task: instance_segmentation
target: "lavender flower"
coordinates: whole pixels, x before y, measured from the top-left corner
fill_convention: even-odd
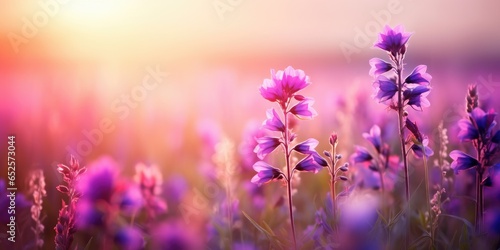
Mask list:
[[[131,250],[143,249],[145,244],[144,238],[140,230],[134,227],[130,226],[126,226],[121,228],[115,232],[114,237],[114,241],[115,243],[120,249]]]
[[[72,156],[70,156],[69,166],[60,163],[57,167],[58,172],[63,175],[63,181],[66,183],[56,187],[58,191],[68,196],[68,204],[62,199],[62,207],[59,212],[58,222],[54,229],[56,232],[55,242],[57,250],[66,250],[70,249],[73,240],[73,236],[76,231],[76,209],[78,201],[82,193],[77,188],[78,182],[87,170],[85,167],[81,167],[76,159]]]

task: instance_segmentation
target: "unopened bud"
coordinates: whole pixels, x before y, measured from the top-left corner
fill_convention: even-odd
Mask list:
[[[330,136],[329,141],[332,146],[335,146],[336,145],[338,141],[338,137],[336,133],[334,131]]]

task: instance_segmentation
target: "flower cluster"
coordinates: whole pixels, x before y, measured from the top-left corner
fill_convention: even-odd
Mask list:
[[[70,249],[73,241],[73,236],[76,231],[76,215],[77,203],[82,193],[76,189],[77,185],[80,179],[88,169],[85,167],[80,167],[79,162],[72,156],[70,156],[69,166],[62,164],[57,164],[57,170],[63,177],[64,184],[59,185],[56,187],[58,191],[68,196],[68,204],[62,199],[62,207],[59,212],[58,222],[55,227],[56,235],[55,239],[56,249],[61,250],[65,250]]]
[[[499,151],[500,137],[500,130],[493,131],[497,123],[495,120],[497,114],[492,108],[486,112],[479,107],[478,100],[479,99],[476,86],[470,86],[468,90],[466,101],[467,111],[471,110],[467,118],[461,119],[458,123],[460,130],[457,137],[463,142],[470,142],[473,146],[475,150],[475,157],[459,150],[450,151],[450,156],[453,160],[451,167],[457,175],[461,171],[474,168],[476,171],[476,231],[480,233],[484,224],[483,218],[484,212],[484,198],[483,193],[484,186],[490,183],[492,174],[487,172],[488,169],[495,169],[492,167],[500,163],[497,156]]]
[[[398,171],[400,166],[399,157],[391,154],[390,148],[388,144],[383,142],[381,136],[381,128],[377,125],[373,125],[369,132],[370,133],[363,133],[363,137],[372,145],[376,152],[371,154],[370,150],[362,146],[355,146],[355,151],[351,156],[351,162],[356,165],[363,167],[358,170],[358,174],[363,175],[363,178],[356,178],[356,184],[362,187],[385,190],[386,188],[392,189],[393,183],[384,178],[387,170],[394,171],[392,172]]]
[[[35,227],[32,227],[32,231],[34,232],[36,245],[38,248],[42,248],[44,243],[42,236],[45,227],[44,226],[41,221],[41,214],[43,201],[43,197],[46,197],[47,195],[45,187],[45,178],[42,170],[36,170],[31,174],[29,182],[30,193],[32,194],[33,198],[33,204],[31,208],[31,217],[35,223]]]
[[[270,109],[266,112],[267,118],[262,125],[267,130],[280,133],[280,137],[270,136],[264,136],[256,139],[257,145],[254,151],[261,160],[280,146],[284,148],[287,158],[294,151],[306,156],[294,166],[292,170],[313,172],[316,173],[328,163],[317,153],[315,149],[319,142],[311,138],[293,146],[289,145],[294,141],[297,136],[289,127],[289,119],[288,115],[290,114],[302,119],[311,119],[318,114],[312,107],[314,100],[297,94],[297,92],[305,88],[310,84],[309,79],[302,70],[296,70],[291,67],[287,67],[284,71],[271,71],[272,79],[265,79],[263,84],[259,89],[262,96],[266,99],[272,102],[277,102],[280,106],[282,112],[283,120],[275,109]],[[274,167],[263,161],[259,161],[252,166],[257,173],[251,181],[259,185],[275,179],[280,179],[284,177],[288,179],[290,176],[286,175],[278,168]],[[293,100],[299,101],[292,106]]]
[[[386,103],[395,110],[402,109],[406,106],[421,110],[424,107],[428,107],[430,104],[426,97],[429,93],[431,89],[429,85],[432,78],[427,72],[427,66],[423,65],[418,66],[403,80],[401,76],[403,69],[403,61],[407,48],[407,43],[412,33],[405,32],[401,26],[396,26],[393,30],[389,26],[385,26],[383,33],[380,34],[379,39],[374,46],[388,52],[391,62],[387,62],[378,58],[374,58],[369,61],[371,66],[370,75],[376,78],[373,85],[376,90],[375,98],[382,102]]]
[[[296,93],[310,85],[309,77],[301,70],[296,70],[292,67],[288,67],[283,71],[277,71],[271,70],[272,79],[265,79],[259,90],[261,94],[266,100],[278,103],[281,110],[281,117],[275,109],[269,109],[267,112],[267,118],[263,123],[263,128],[275,133],[279,133],[279,137],[273,136],[267,136],[256,138],[258,145],[253,149],[261,161],[277,148],[281,146],[285,154],[286,168],[286,173],[275,167],[263,161],[256,162],[253,167],[257,174],[252,178],[251,182],[260,185],[272,180],[285,179],[287,187],[289,211],[294,246],[297,246],[294,226],[292,202],[292,182],[294,170],[317,173],[322,168],[328,165],[326,161],[315,151],[319,141],[311,138],[297,144],[292,145],[297,136],[292,130],[291,125],[290,116],[302,119],[311,119],[318,114],[312,107],[314,100]],[[293,151],[306,156],[296,163],[292,161],[292,155]]]

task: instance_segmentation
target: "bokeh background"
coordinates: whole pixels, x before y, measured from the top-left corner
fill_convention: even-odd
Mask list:
[[[426,64],[432,77],[431,108],[419,115],[424,133],[432,134],[441,120],[453,131],[453,125],[464,113],[463,102],[468,84],[477,83],[483,102],[490,107],[500,107],[500,30],[499,3],[495,1],[412,1],[408,0],[380,1],[295,1],[199,0],[195,1],[73,0],[64,2],[43,0],[39,1],[0,1],[0,146],[0,162],[7,162],[7,135],[16,135],[17,181],[19,189],[26,188],[26,178],[30,170],[41,168],[45,170],[48,191],[47,204],[58,204],[61,196],[53,190],[61,178],[54,168],[57,163],[67,162],[72,152],[84,165],[103,155],[109,155],[122,166],[124,174],[132,174],[134,165],[139,162],[156,163],[168,180],[171,176],[182,176],[190,186],[200,186],[200,162],[207,131],[230,138],[238,147],[247,124],[261,123],[270,104],[259,96],[258,88],[264,79],[270,77],[270,69],[283,69],[289,65],[304,70],[313,83],[304,93],[316,99],[315,107],[319,114],[316,119],[300,123],[300,138],[316,137],[320,142],[319,150],[328,148],[328,134],[334,130],[340,133],[342,153],[347,155],[353,152],[353,146],[374,123],[390,123],[394,117],[371,98],[372,91],[368,60],[373,57],[383,57],[384,53],[371,47],[383,25],[403,24],[407,31],[413,32],[407,55],[407,74],[417,64]],[[123,95],[132,96],[148,74],[147,68],[158,69],[167,74],[160,83],[129,105],[122,100]],[[98,129],[102,120],[106,120],[112,128],[94,143],[84,133]],[[47,210],[47,237],[51,236],[58,208]],[[0,178],[5,179],[7,165],[1,164]],[[127,110],[116,112],[118,106]],[[13,45],[13,39],[22,42]]]

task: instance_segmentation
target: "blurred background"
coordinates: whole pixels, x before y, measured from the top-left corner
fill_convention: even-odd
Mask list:
[[[7,135],[16,135],[17,179],[21,190],[29,170],[43,168],[50,191],[61,180],[54,164],[67,161],[72,153],[85,164],[103,155],[109,155],[124,167],[123,172],[132,174],[136,162],[157,163],[167,177],[178,173],[192,182],[198,178],[198,163],[207,130],[214,131],[231,139],[238,146],[245,128],[250,122],[259,123],[265,119],[265,110],[273,105],[262,98],[257,90],[264,79],[270,77],[270,69],[283,69],[289,65],[305,71],[313,84],[302,93],[315,99],[314,107],[320,113],[314,120],[302,122],[299,129],[299,139],[314,137],[321,141],[318,151],[328,147],[328,134],[339,130],[343,154],[352,154],[354,142],[375,123],[383,123],[395,117],[370,97],[373,93],[368,61],[372,57],[385,58],[385,53],[372,47],[384,25],[403,25],[407,31],[414,32],[408,45],[406,75],[418,64],[426,64],[432,77],[431,108],[424,111],[417,119],[425,120],[423,132],[431,135],[441,119],[450,127],[464,114],[464,100],[467,84],[477,83],[483,104],[499,109],[500,103],[496,98],[500,92],[500,56],[499,3],[495,1],[421,1],[399,0],[375,1],[297,1],[197,0],[191,1],[42,0],[38,1],[0,1],[0,117],[0,145],[7,145]],[[49,191],[48,202],[59,202],[60,196]],[[0,160],[6,163],[7,147],[0,148]],[[2,166],[1,179],[6,177],[6,168]]]

